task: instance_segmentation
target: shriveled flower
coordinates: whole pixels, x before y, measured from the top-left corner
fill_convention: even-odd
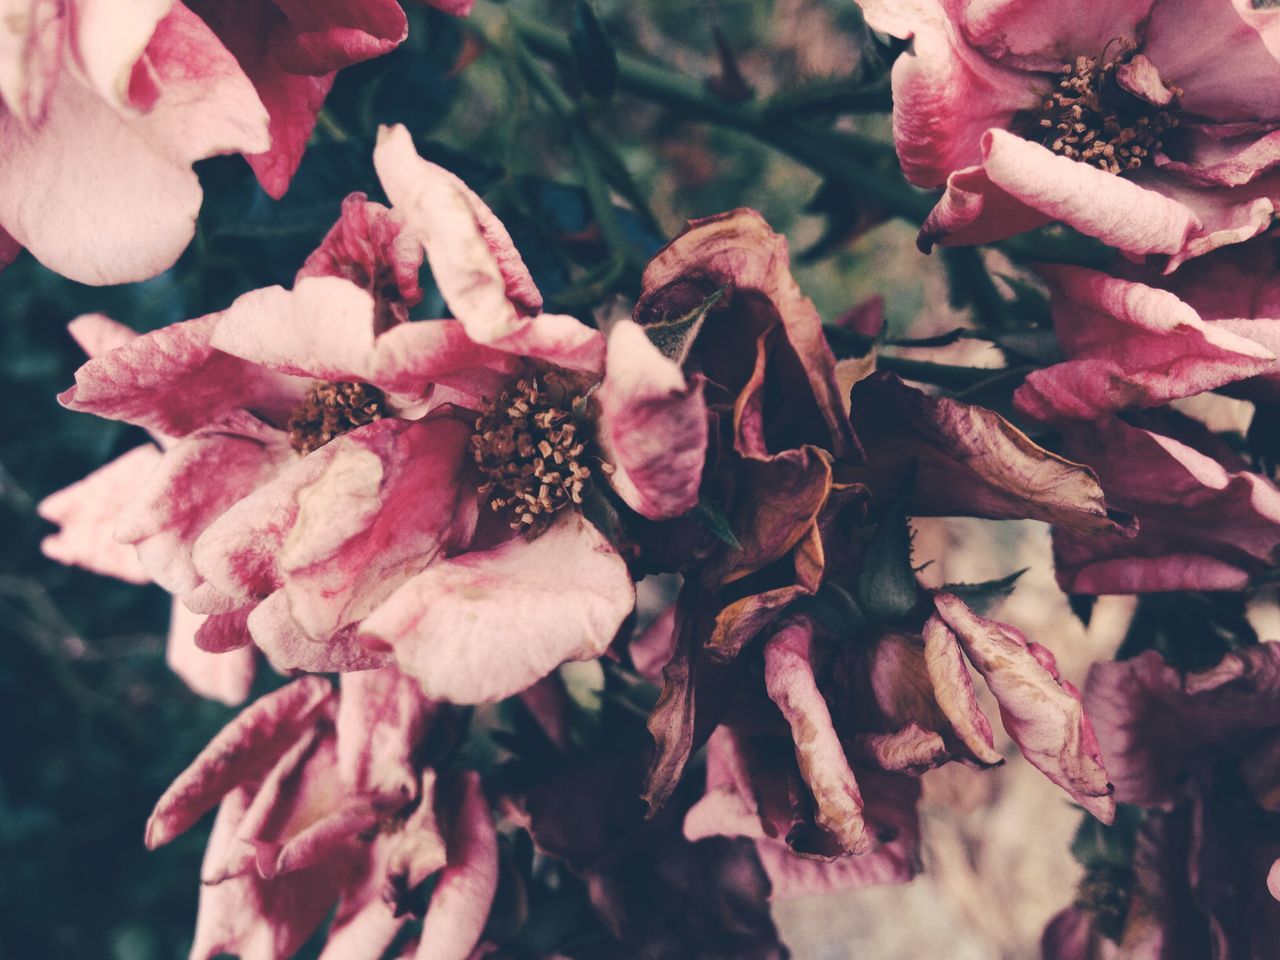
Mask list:
[[[1280,79],[1280,12],[1256,9],[1241,0],[1200,0],[1190,5],[1169,0],[1135,0],[1082,11],[1077,5],[1042,2],[944,3],[934,0],[861,0],[869,26],[912,41],[893,69],[895,143],[904,172],[914,184],[946,190],[921,230],[920,246],[987,242],[1058,220],[1104,241],[1134,260],[1149,259],[1171,270],[1186,259],[1253,236],[1269,226],[1280,184],[1274,169],[1280,158],[1280,104],[1271,93]],[[1193,22],[1199,41],[1188,44],[1186,31]]]
[[[133,5],[126,17],[107,4],[81,0],[8,3],[0,20],[0,266],[10,261],[23,246],[49,268],[83,283],[106,284],[143,280],[169,268],[191,239],[203,194],[192,163],[221,153],[261,153],[271,147],[267,113],[252,83],[210,27],[179,0],[155,0]]]
[[[1119,948],[1118,956],[1143,960],[1211,955],[1226,960],[1260,960],[1271,955],[1280,929],[1280,906],[1269,887],[1280,852],[1280,782],[1276,760],[1280,752],[1280,644],[1264,643],[1229,653],[1212,668],[1184,674],[1150,649],[1127,661],[1094,664],[1086,686],[1086,701],[1115,782],[1117,800],[1150,808],[1139,830],[1131,869],[1112,873],[1108,898],[1083,897],[1074,914],[1060,916],[1045,935],[1060,960],[1084,960]],[[1098,878],[1085,878],[1099,890]]]
[[[1083,535],[1129,529],[1127,518],[1111,516],[1095,476],[1086,468],[1046,452],[992,411],[914,391],[890,375],[875,375],[859,381],[852,391],[850,419],[818,313],[790,276],[785,243],[752,211],[738,211],[694,223],[649,264],[635,315],[671,356],[707,380],[706,396],[719,428],[712,433],[703,495],[720,507],[734,543],[711,534],[704,520],[660,525],[651,537],[640,536],[643,557],[655,564],[673,553],[672,567],[686,572],[661,696],[649,725],[658,745],[646,796],[657,806],[670,794],[692,749],[706,738],[727,709],[743,665],[734,662],[747,645],[764,636],[794,602],[815,595],[826,582],[846,583],[857,575],[862,549],[861,527],[874,527],[890,506],[908,496],[907,513],[919,515],[970,515],[994,518],[1031,517],[1065,525]]]
[[[248,634],[279,668],[289,670],[361,670],[396,659],[435,698],[476,703],[517,693],[565,661],[603,653],[633,604],[634,589],[622,557],[582,511],[585,498],[612,486],[624,504],[652,519],[679,515],[696,504],[707,426],[701,391],[630,322],[617,324],[608,337],[571,317],[541,313],[541,298],[505,231],[490,211],[456,177],[418,157],[404,128],[385,131],[374,160],[395,210],[349,197],[341,220],[289,290],[273,287],[243,295],[225,311],[142,336],[84,366],[64,403],[180,438],[116,533],[136,546],[153,576],[197,611],[246,621]],[[408,321],[408,311],[421,297],[416,274],[425,249],[436,281],[457,319]]]
[[[1153,430],[1132,425],[1113,417],[1093,423],[1070,423],[1062,426],[1062,449],[1095,469],[1113,504],[1134,514],[1140,522],[1136,536],[1104,535],[1085,537],[1057,528],[1053,536],[1058,583],[1069,593],[1101,594],[1183,590],[1239,590],[1280,561],[1280,492],[1271,481],[1251,471],[1241,458],[1199,425],[1171,414],[1148,418]]]
[[[228,952],[247,960],[291,957],[336,907],[321,957],[381,956],[413,913],[419,915],[422,884],[437,878],[426,904],[418,956],[442,960],[466,960],[480,940],[498,883],[497,836],[478,776],[465,772],[440,775],[421,765],[424,739],[444,708],[422,699],[411,680],[391,668],[345,677],[340,695],[321,677],[302,678],[256,702],[225,728],[160,799],[147,825],[147,845],[154,849],[184,832],[215,806],[219,808],[202,867],[202,887],[192,958],[205,960]]]

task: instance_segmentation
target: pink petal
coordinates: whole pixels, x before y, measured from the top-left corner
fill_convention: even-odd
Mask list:
[[[173,445],[121,513],[116,529],[116,539],[137,548],[138,556],[153,579],[171,593],[184,596],[201,583],[190,554],[196,537],[222,512],[274,476],[293,455],[283,434],[242,411],[234,411],[217,426],[197,430]]]
[[[29,124],[37,124],[43,121],[48,108],[48,103],[64,60],[70,25],[65,9],[59,0],[37,0],[8,7],[16,13],[10,15],[4,31],[0,33],[0,100],[7,109]]]
[[[251,641],[247,626],[247,619],[253,607],[247,606],[240,609],[204,615],[202,621],[198,624],[194,634],[194,645],[202,651],[219,654],[247,647]],[[179,602],[190,611],[186,597]]]
[[[1258,17],[1271,13],[1253,12],[1248,4],[1205,0],[1167,0],[1153,4],[1145,31],[1144,52],[1156,63],[1165,82],[1182,87],[1181,104],[1189,114],[1211,117],[1216,120],[1280,120],[1280,108],[1264,91],[1280,81],[1280,52],[1267,38]],[[1188,22],[1195,22],[1198,43],[1187,44],[1185,28]]]
[[[1126,408],[1155,406],[1182,397],[1191,396],[1267,371],[1276,364],[1275,355],[1254,341],[1234,334],[1221,326],[1205,323],[1190,306],[1168,292],[1082,268],[1052,267],[1041,270],[1054,289],[1052,303],[1055,332],[1068,361],[1032,372],[1014,394],[1019,411],[1040,421],[1067,418],[1094,420]]]
[[[255,658],[252,648],[242,647],[218,653],[209,653],[197,646],[195,633],[208,619],[203,615],[191,613],[181,602],[174,600],[166,652],[166,663],[193,691],[202,696],[232,706],[242,703],[249,695],[255,672]]]
[[[1001,129],[991,129],[981,139],[982,166],[957,173],[948,184],[948,191],[920,230],[922,246],[934,242],[957,244],[985,242],[1011,236],[1037,224],[1037,213],[1046,221],[1059,220],[1136,258],[1154,254],[1180,255],[1200,225],[1195,213],[1185,205],[1135,182],[1053,153],[1044,147]],[[952,185],[961,196],[952,196]]]
[[[1110,531],[1131,532],[1111,517],[1106,499],[1093,470],[1042,449],[1002,417],[984,408],[926,394],[908,387],[889,374],[876,374],[857,383],[852,394],[852,421],[874,470],[890,470],[903,477],[910,471],[915,481],[909,511],[918,515],[964,515],[1001,519],[1024,518],[1043,520],[1085,535]]]
[[[897,58],[892,71],[894,144],[904,173],[909,181],[923,187],[942,187],[951,173],[980,162],[982,137],[989,128],[1005,129],[1011,126],[1018,112],[1034,108],[1040,99],[1033,81],[1025,74],[998,65],[975,53],[947,24],[922,22],[915,24],[909,49]]]
[[[870,842],[863,816],[863,798],[833,725],[830,712],[814,677],[812,658],[812,625],[806,620],[795,619],[787,622],[769,639],[764,648],[765,682],[768,693],[790,725],[800,771],[813,796],[816,806],[815,820],[848,852],[861,853],[868,849]]]
[[[972,45],[1000,62],[1038,71],[1056,72],[1077,55],[1099,56],[1110,41],[1119,39],[1142,40],[1141,31],[1153,6],[1161,6],[1154,0],[1125,0],[1099,5],[1075,5],[1056,3],[1051,0],[978,0],[958,9],[960,30]]]
[[[97,357],[121,346],[136,338],[138,334],[129,327],[110,318],[104,314],[94,313],[78,316],[68,324],[68,332],[89,358]]]
[[[448,861],[447,842],[442,833],[436,806],[439,796],[437,775],[433,769],[422,769],[418,805],[405,820],[403,828],[390,836],[386,874],[387,886],[386,892],[397,897],[419,886],[433,874],[445,867]]]
[[[436,282],[453,312],[477,342],[490,342],[506,335],[519,326],[522,318],[541,309],[542,299],[507,232],[490,211],[457,177],[417,155],[408,130],[399,125],[381,128],[373,160],[380,180],[393,206],[425,249]]]
[[[256,605],[248,617],[247,625],[254,643],[275,669],[285,674],[343,672],[379,669],[388,665],[392,658],[388,653],[367,649],[349,629],[329,637],[314,640],[293,620],[285,594],[281,591],[272,594]]]
[[[1166,260],[1155,258],[1148,265],[1158,267],[1167,273],[1176,269],[1186,260],[1203,255],[1224,246],[1243,242],[1265,231],[1270,225],[1276,209],[1276,197],[1280,195],[1280,175],[1274,171],[1243,187],[1233,188],[1203,188],[1157,171],[1148,175],[1140,170],[1136,179],[1151,192],[1158,193],[1188,210],[1192,216],[1195,227],[1182,248]],[[1142,262],[1141,251],[1131,251],[1121,247],[1128,259]]]
[[[196,541],[192,554],[197,571],[223,596],[244,601],[264,597],[282,586],[281,551],[297,520],[299,509],[299,493],[323,477],[332,460],[351,443],[353,434],[361,437],[360,444],[378,444],[381,434],[397,435],[407,429],[409,422],[387,417],[343,436],[285,467],[277,476],[234,504],[209,525]]]
[[[117,107],[126,108],[130,106],[129,89],[135,66],[153,40],[161,22],[175,5],[173,0],[136,0],[130,4],[128,16],[120,16],[120,8],[109,0],[78,0],[75,6],[73,35],[78,61],[90,83],[104,100]],[[157,47],[165,42],[165,31],[160,31],[160,37],[156,38]]]
[[[391,666],[383,669],[344,674],[341,681],[341,694],[336,721],[338,768],[344,785],[357,795],[384,798],[403,804],[417,798],[419,778],[415,768],[415,752],[436,707],[423,697],[416,683]]]
[[[614,466],[611,483],[627,505],[646,517],[657,520],[678,516],[696,506],[707,445],[707,411],[700,384],[688,385],[678,366],[661,354],[638,325],[624,319],[610,333],[606,376],[596,396],[600,404],[599,439],[607,460]]]
[[[166,435],[182,436],[202,426],[211,424],[233,409],[246,408],[283,418],[303,391],[280,376],[223,353],[212,346],[211,339],[221,315],[215,314],[167,326],[137,337],[103,355],[87,362],[76,373],[76,384],[58,397],[65,407],[135,424]]]
[[[980,763],[995,765],[1004,759],[994,745],[990,723],[977,702],[971,678],[956,636],[938,616],[931,616],[924,626],[922,633],[925,646],[925,665],[939,707],[959,739]]]
[[[162,93],[148,112],[118,111],[69,71],[64,71],[52,95],[47,116],[38,129],[29,129],[11,114],[0,115],[0,222],[8,233],[50,268],[81,282],[100,284],[145,280],[169,267],[190,241],[202,193],[191,163],[224,152],[265,149],[267,142],[266,114],[250,83],[210,30],[178,2],[153,35],[145,53]]]
[[[397,0],[272,0],[288,19],[273,29],[271,37],[272,54],[289,70],[296,73],[322,74],[389,53],[406,38],[408,31],[407,19]]]
[[[497,888],[498,872],[498,844],[495,830],[478,774],[469,772],[463,775],[461,800],[448,840],[448,863],[441,872],[430,902],[414,960],[467,960],[482,935]]]
[[[239,297],[228,309],[217,315],[209,337],[209,345],[227,355],[286,374],[322,380],[366,381],[374,340],[374,299],[367,291],[342,277],[316,276],[299,280],[291,291],[278,286],[256,289]]]
[[[975,615],[959,598],[943,593],[933,599],[940,619],[955,633],[967,657],[982,676],[998,701],[1004,725],[1029,761],[1094,816],[1108,824],[1114,818],[1115,804],[1097,740],[1076,689],[1060,680],[1051,654],[1045,648],[1027,642],[1015,630]]]
[[[423,261],[423,251],[416,238],[403,228],[403,219],[381,204],[369,202],[363,193],[352,193],[344,199],[339,220],[324,238],[319,248],[309,256],[296,276],[297,281],[313,276],[332,276],[344,278],[365,290],[374,298],[376,305],[374,331],[379,333],[408,319],[407,310],[423,300],[418,274]]]
[[[234,788],[266,772],[288,748],[313,725],[317,713],[328,703],[332,690],[328,681],[320,677],[305,677],[259,699],[219,733],[161,797],[147,824],[146,842],[149,849],[155,849],[184,832]]]
[[[322,473],[297,491],[297,517],[284,541],[279,559],[285,593],[296,623],[314,638],[322,638],[369,613],[401,584],[431,564],[439,554],[453,552],[470,540],[479,512],[473,477],[467,470],[473,424],[450,416],[432,415],[421,421],[400,421],[400,429],[357,430],[330,443],[336,448]]]
[[[1054,539],[1057,576],[1064,590],[1075,593],[1125,593],[1168,590],[1236,590],[1245,587],[1251,574],[1273,567],[1280,548],[1280,490],[1256,473],[1230,471],[1212,458],[1176,440],[1111,419],[1092,424],[1072,425],[1063,429],[1064,449],[1094,466],[1113,504],[1136,514],[1140,526],[1136,537],[1097,536],[1084,538],[1056,530]]]
[[[369,381],[391,394],[422,397],[433,387],[447,386],[461,391],[468,406],[480,406],[485,397],[495,397],[506,388],[519,363],[518,358],[472,340],[458,320],[426,320],[396,325],[376,339]]]
[[[426,696],[460,704],[498,700],[526,688],[566,661],[591,659],[605,652],[634,603],[634,588],[621,557],[595,527],[575,511],[568,511],[534,541],[518,537],[488,551],[466,553],[435,563],[403,585],[361,623],[361,635],[394,648],[401,668],[418,679]]]
[[[140,584],[151,582],[134,548],[113,539],[116,525],[138,490],[158,467],[162,460],[161,452],[150,443],[137,447],[68,487],[45,498],[37,507],[38,516],[61,527],[60,531],[44,538],[40,547],[46,556],[63,564],[80,566],[101,574]]]
[[[1273,864],[1269,871],[1267,881],[1268,890],[1274,899],[1280,900],[1280,860],[1276,860]]]

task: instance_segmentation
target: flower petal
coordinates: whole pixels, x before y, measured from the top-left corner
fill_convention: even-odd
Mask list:
[[[138,489],[152,476],[162,462],[160,451],[152,444],[143,444],[71,485],[45,498],[37,507],[38,516],[61,527],[60,531],[44,538],[40,546],[46,556],[63,564],[80,566],[101,574],[140,584],[151,582],[133,546],[115,541],[114,532],[121,515],[129,506]]]
[[[814,677],[812,655],[813,626],[807,620],[793,619],[783,624],[766,643],[764,649],[765,682],[768,693],[790,725],[800,771],[814,798],[817,824],[830,832],[843,849],[851,853],[862,853],[871,846],[863,815],[863,798],[833,725],[830,712]]]
[[[180,3],[175,3],[148,43],[146,58],[159,84],[159,97],[146,113],[118,110],[68,70],[62,73],[50,99],[48,114],[38,128],[29,128],[8,112],[0,115],[0,225],[51,269],[81,282],[97,284],[130,282],[152,277],[172,265],[191,238],[202,192],[191,163],[220,153],[267,148],[267,116],[251,84],[210,30]]]
[[[1042,520],[1082,534],[1129,530],[1113,519],[1094,471],[1040,448],[1005,419],[985,408],[925,394],[901,383],[895,376],[881,373],[859,381],[852,393],[852,420],[874,470],[888,470],[904,478],[909,471],[915,479],[908,511],[916,515],[975,516],[996,519],[1026,518]]]
[[[251,647],[243,646],[223,652],[211,653],[197,646],[196,633],[209,618],[191,612],[180,602],[175,600],[172,605],[171,621],[166,649],[166,663],[193,691],[202,696],[232,706],[242,703],[249,695],[256,668],[255,656]]]
[[[937,615],[930,617],[922,631],[925,648],[925,665],[938,706],[949,722],[957,737],[969,750],[978,762],[991,765],[1001,763],[1004,759],[995,747],[990,723],[977,702],[972,681],[955,635]]]
[[[183,833],[236,786],[264,773],[313,725],[316,714],[329,702],[332,691],[329,681],[320,677],[305,677],[261,698],[242,712],[210,742],[187,769],[179,775],[158,802],[147,824],[146,842],[149,849],[155,849]]]
[[[338,767],[344,786],[355,794],[389,800],[403,804],[417,798],[419,777],[415,770],[414,753],[436,707],[421,696],[416,684],[393,667],[343,674],[336,722]]]
[[[418,679],[426,696],[456,703],[479,703],[501,699],[525,689],[566,661],[590,659],[605,652],[634,603],[634,589],[624,561],[596,528],[576,511],[567,511],[545,532],[532,541],[519,536],[489,551],[474,551],[439,561],[405,583],[361,623],[360,635],[394,648],[400,668]]]
[[[1065,418],[1093,420],[1126,408],[1156,406],[1178,398],[1192,396],[1266,371],[1277,365],[1275,355],[1256,342],[1203,321],[1191,307],[1169,292],[1086,269],[1073,267],[1045,267],[1040,272],[1051,282],[1054,328],[1068,361],[1032,372],[1014,394],[1019,411],[1040,421]]]
[[[1054,535],[1055,563],[1059,584],[1070,593],[1125,593],[1170,590],[1236,590],[1245,587],[1251,574],[1271,568],[1280,554],[1280,490],[1261,476],[1244,470],[1230,471],[1213,458],[1173,438],[1136,428],[1113,418],[1089,424],[1073,424],[1062,428],[1064,450],[1093,465],[1113,504],[1136,515],[1140,524],[1136,537],[1105,536],[1083,537],[1057,529]]]
[[[282,591],[277,591],[257,604],[248,616],[247,626],[254,643],[276,670],[288,674],[364,671],[386,667],[392,660],[388,653],[368,649],[358,639],[352,630],[344,630],[332,636],[317,640],[309,636],[292,618],[287,600]]]
[[[1076,689],[1060,679],[1052,655],[1044,648],[1028,642],[1013,629],[975,615],[958,597],[941,593],[933,600],[939,617],[956,635],[967,657],[983,677],[998,702],[1005,727],[1030,762],[1098,819],[1110,824],[1115,815],[1115,803],[1096,737]]]
[[[467,960],[483,933],[496,892],[498,879],[498,842],[496,832],[478,773],[468,772],[462,775],[461,798],[448,839],[448,858],[433,891],[414,960]]]
[[[600,404],[599,439],[607,460],[614,466],[611,483],[627,505],[646,517],[657,520],[678,516],[696,506],[707,445],[707,411],[700,384],[688,385],[678,366],[661,354],[638,325],[627,319],[616,324],[609,336],[606,376],[596,396]]]

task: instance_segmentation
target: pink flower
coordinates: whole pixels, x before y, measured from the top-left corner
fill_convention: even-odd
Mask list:
[[[127,16],[100,0],[35,0],[11,6],[0,27],[0,266],[24,246],[51,269],[84,283],[105,284],[142,280],[168,269],[189,242],[203,194],[191,164],[206,157],[233,152],[258,153],[271,147],[267,115],[251,83],[211,29],[179,1],[154,0],[134,5]]]
[[[479,942],[498,883],[498,840],[478,776],[469,772],[442,778],[417,763],[428,728],[442,708],[421,698],[413,683],[391,668],[345,677],[340,697],[322,677],[302,678],[257,701],[220,733],[160,799],[147,825],[147,845],[154,849],[184,832],[215,805],[219,807],[202,868],[202,887],[192,958],[205,960],[228,951],[249,960],[291,956],[336,906],[322,957],[378,956],[391,945],[413,908],[413,892],[432,875],[438,875],[425,916],[418,956],[440,960],[465,960]]]
[[[339,69],[388,53],[406,38],[409,25],[397,0],[340,0],[318,4],[287,0],[192,0],[191,6],[232,53],[256,89],[270,117],[271,150],[246,155],[264,191],[277,199],[284,194],[299,164],[321,108]],[[469,6],[445,2],[434,4],[459,15],[469,12]]]
[[[702,395],[632,322],[618,323],[607,337],[573,318],[540,312],[541,298],[504,229],[458,178],[418,158],[404,128],[386,131],[374,158],[395,210],[349,197],[341,220],[300,272],[292,291],[276,287],[246,293],[226,310],[138,337],[85,365],[63,403],[176,438],[159,467],[119,519],[116,536],[135,545],[150,575],[197,611],[240,623],[273,663],[283,670],[354,670],[385,664],[394,656],[433,698],[476,703],[520,692],[566,660],[595,657],[608,646],[633,603],[634,589],[622,557],[582,511],[583,501],[609,477],[622,503],[652,519],[680,515],[696,504],[707,431]],[[424,252],[456,320],[405,321],[420,297],[416,273]]]
[[[913,42],[893,68],[895,144],[907,179],[921,186],[947,188],[921,230],[920,245],[988,242],[1058,220],[1115,247],[1134,260],[1149,258],[1171,270],[1184,260],[1257,234],[1269,225],[1280,185],[1274,169],[1280,157],[1280,105],[1269,93],[1280,79],[1280,14],[1237,0],[1202,0],[1190,5],[1169,0],[1128,0],[1082,13],[1075,5],[1023,2],[959,4],[930,0],[861,0],[869,25]],[[1186,28],[1192,21],[1201,42],[1187,44]]]
[[[1197,425],[1173,416],[1154,421],[1155,430],[1142,429],[1113,418],[1092,423],[1071,423],[1062,428],[1062,449],[1071,456],[1093,466],[1112,503],[1138,517],[1137,536],[1102,535],[1085,538],[1057,527],[1054,538],[1057,579],[1066,592],[1096,594],[1180,590],[1242,590],[1252,577],[1273,567],[1280,558],[1280,491],[1268,479],[1249,471],[1239,457]]]

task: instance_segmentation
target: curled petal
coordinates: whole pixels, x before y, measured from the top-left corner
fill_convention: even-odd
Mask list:
[[[401,668],[418,679],[428,697],[458,703],[477,703],[501,699],[523,690],[565,662],[597,657],[608,647],[634,603],[634,588],[622,558],[591,523],[575,511],[567,511],[545,532],[532,541],[520,536],[488,551],[475,551],[438,561],[400,587],[361,623],[360,635],[393,648]]]
[[[234,788],[264,773],[313,725],[315,716],[329,700],[332,690],[330,683],[322,677],[305,677],[259,699],[219,733],[161,797],[147,824],[146,844],[152,850],[184,832]]]
[[[1107,824],[1114,818],[1115,804],[1098,743],[1077,691],[1059,678],[1051,653],[1035,644],[1029,644],[1012,629],[977,616],[957,597],[941,593],[934,598],[938,616],[956,634],[967,657],[983,677],[999,704],[1004,725],[1029,761],[1093,815]]]
[[[817,685],[811,660],[812,626],[808,621],[793,620],[781,627],[766,644],[764,650],[766,688],[791,727],[798,765],[816,803],[816,822],[831,833],[847,852],[863,853],[870,845],[863,816],[862,796],[833,725],[829,709]]]
[[[890,374],[876,374],[857,383],[852,394],[852,420],[874,468],[915,472],[909,512],[919,515],[963,515],[1002,519],[1025,518],[1042,520],[1082,534],[1132,530],[1113,519],[1094,471],[1041,448],[1001,416],[985,408],[927,394],[906,386]]]
[[[38,515],[61,528],[58,532],[44,538],[40,546],[45,555],[63,564],[74,565],[133,583],[148,583],[150,579],[133,547],[116,541],[114,531],[121,515],[127,508],[138,490],[157,469],[162,460],[161,452],[152,444],[145,444],[132,450],[73,484],[45,498],[37,507]]]
[[[367,649],[349,629],[319,640],[312,638],[293,621],[285,594],[280,590],[258,603],[248,617],[247,626],[254,643],[276,669],[287,674],[302,672],[345,672],[377,669],[387,666],[391,659],[387,652]]]
[[[624,319],[610,332],[606,376],[596,395],[600,404],[599,439],[608,461],[615,467],[610,482],[628,505],[649,519],[664,519],[681,515],[696,506],[707,444],[707,411],[699,384],[688,385],[678,366],[661,354],[637,324]]]
[[[1069,361],[1032,372],[1015,393],[1015,400],[1022,413],[1045,421],[1062,417],[1092,421],[1124,408],[1157,406],[1170,400],[1197,394],[1267,371],[1276,365],[1276,357],[1259,343],[1202,320],[1193,308],[1166,291],[1073,266],[1042,268],[1055,293],[1052,303],[1055,331]]]
[[[1001,754],[995,749],[990,722],[977,703],[971,678],[955,635],[939,617],[931,616],[924,626],[922,634],[925,647],[925,665],[939,707],[949,722],[957,737],[980,763],[995,765],[1003,761]]]
[[[418,784],[413,755],[435,707],[423,698],[413,681],[391,666],[378,670],[345,673],[341,680],[341,693],[336,722],[339,772],[346,787],[358,795],[386,798],[403,803],[416,799]]]

